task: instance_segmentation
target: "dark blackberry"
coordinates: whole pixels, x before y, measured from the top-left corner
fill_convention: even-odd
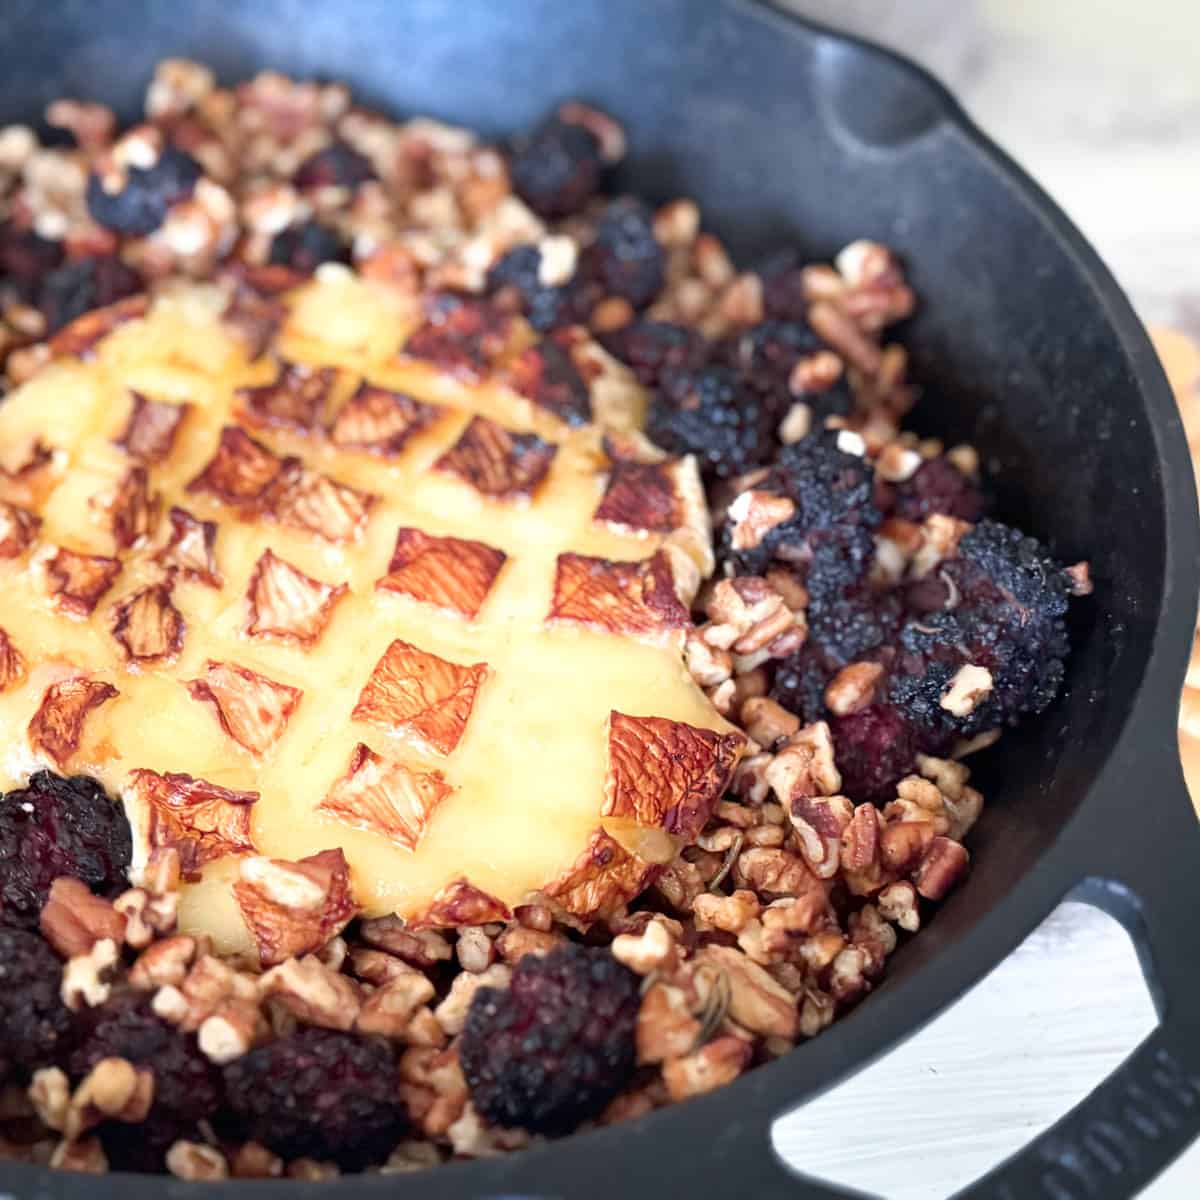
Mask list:
[[[513,140],[510,150],[509,170],[513,187],[520,198],[542,217],[552,219],[568,216],[580,211],[598,190],[604,166],[599,139],[583,126],[552,115],[528,134]]]
[[[8,221],[0,224],[0,279],[11,287],[27,302],[35,299],[41,279],[63,262],[63,249],[60,243],[44,239],[31,230],[18,230]]]
[[[26,1078],[34,1069],[52,1064],[66,1049],[71,1028],[71,1015],[60,999],[63,964],[47,943],[37,934],[23,930],[0,928],[0,1080]]]
[[[835,761],[842,778],[841,792],[857,803],[866,802],[885,803],[895,797],[896,783],[914,770],[917,747],[914,731],[902,713],[891,705],[873,704],[853,714],[829,719],[835,750]]]
[[[223,1068],[229,1107],[237,1122],[238,1137],[255,1139],[286,1158],[304,1157],[335,1162],[346,1169],[357,1169],[383,1161],[408,1128],[408,1118],[398,1096],[397,1062],[389,1042],[307,1026],[286,1037],[261,1046]]]
[[[336,231],[312,219],[299,225],[287,227],[275,236],[270,246],[269,261],[273,264],[284,265],[302,273],[311,274],[322,262],[350,262],[350,248]]]
[[[186,153],[169,145],[161,153],[156,163],[147,168],[128,167],[124,187],[117,193],[108,193],[95,173],[88,180],[86,199],[89,214],[99,224],[125,235],[142,236],[152,233],[161,226],[171,206],[190,197],[201,172],[198,163]]]
[[[716,349],[717,360],[737,370],[750,387],[781,419],[795,400],[803,399],[814,408],[819,419],[832,414],[845,415],[849,410],[851,397],[843,379],[826,393],[793,394],[789,386],[790,374],[799,361],[822,349],[823,345],[804,321],[767,320],[725,340]]]
[[[833,672],[854,661],[877,656],[874,652],[894,639],[900,624],[902,612],[899,596],[891,592],[877,592],[865,586],[843,592],[831,589],[829,593],[811,592],[807,615],[809,627],[808,641]]]
[[[635,1069],[634,1031],[639,1007],[639,979],[615,960],[607,949],[567,944],[542,957],[530,955],[518,961],[509,989],[480,988],[474,995],[459,1045],[460,1058],[476,1110],[493,1123],[551,1135],[567,1133],[584,1121],[597,1116],[629,1080]]]
[[[836,671],[827,661],[810,638],[798,652],[776,663],[769,696],[807,724],[823,719],[826,715],[824,692]]]
[[[734,371],[717,365],[691,369],[668,369],[663,372],[658,391],[652,399],[646,431],[649,437],[666,451],[678,454],[695,453],[706,480],[736,476],[768,461],[776,446],[776,423],[771,415],[756,399]]]
[[[166,1150],[178,1138],[197,1138],[197,1122],[211,1118],[221,1106],[222,1092],[220,1073],[198,1048],[195,1038],[167,1024],[154,1014],[149,994],[125,991],[86,1015],[86,1030],[67,1060],[67,1072],[77,1084],[104,1058],[121,1058],[136,1066],[154,1072],[154,1100],[146,1120],[136,1125],[109,1120],[100,1127],[100,1135],[111,1165],[123,1170],[160,1170]]]
[[[596,223],[595,239],[584,253],[584,272],[589,280],[594,281],[604,295],[622,297],[637,309],[650,303],[661,290],[665,280],[665,254],[654,235],[652,217],[649,209],[639,201],[631,198],[622,198],[610,203]]]
[[[589,291],[575,278],[562,286],[548,286],[541,283],[538,275],[542,253],[534,245],[518,245],[503,255],[489,271],[485,289],[490,296],[505,292],[516,296],[519,310],[536,330],[544,332],[566,325],[587,320]]]
[[[600,334],[598,340],[607,351],[630,368],[643,385],[652,389],[658,386],[664,371],[671,368],[693,370],[704,364],[709,349],[703,337],[695,329],[666,322],[643,319],[635,319],[619,329]]]
[[[909,480],[895,486],[893,511],[896,516],[918,523],[932,513],[946,514],[970,522],[978,521],[984,510],[984,496],[977,486],[943,456],[925,461]]]
[[[87,312],[109,305],[143,290],[144,285],[140,276],[117,257],[109,255],[68,261],[42,277],[37,290],[35,303],[46,319],[48,333],[52,334]]]
[[[363,183],[375,179],[376,175],[370,161],[357,151],[343,142],[338,141],[310,156],[296,170],[293,176],[294,185],[303,190],[325,187],[340,187],[353,190]]]
[[[33,774],[27,787],[7,793],[0,801],[0,925],[36,929],[40,913],[55,878],[69,876],[82,880],[94,892],[111,898],[126,888],[131,855],[131,831],[121,807],[94,780],[81,776],[63,778],[47,770]]]

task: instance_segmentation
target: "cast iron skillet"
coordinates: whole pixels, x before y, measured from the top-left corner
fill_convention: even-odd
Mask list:
[[[398,113],[425,112],[497,133],[528,125],[565,96],[585,96],[621,117],[631,134],[627,183],[655,199],[690,194],[743,258],[788,240],[819,257],[864,234],[900,249],[923,304],[905,336],[928,394],[919,411],[928,428],[977,443],[1001,484],[1001,514],[1048,540],[1063,560],[1091,559],[1097,593],[1076,607],[1068,690],[1053,708],[984,758],[978,776],[990,803],[972,841],[974,872],[922,935],[898,953],[885,984],[865,1004],[809,1045],[703,1099],[507,1159],[452,1165],[418,1176],[347,1179],[334,1183],[197,1185],[121,1175],[100,1180],[3,1165],[0,1185],[22,1200],[306,1195],[349,1200],[380,1198],[705,1196],[727,1188],[757,1200],[847,1194],[790,1173],[771,1148],[772,1121],[908,1036],[1004,958],[1066,894],[1080,894],[1113,910],[1133,931],[1158,1003],[1162,1023],[1114,1075],[1059,1124],[962,1195],[1001,1198],[1130,1197],[1200,1131],[1200,959],[1193,915],[1200,905],[1200,831],[1184,790],[1175,744],[1177,703],[1195,615],[1197,510],[1183,430],[1149,342],[1112,277],[1055,205],[969,123],[943,88],[905,61],[743,0],[372,0],[320,5],[291,0],[157,2],[153,0],[8,0],[3,15],[1,119],[31,119],[62,94],[104,99],[132,117],[154,61],[177,53],[203,59],[233,80],[264,66],[349,81],[363,100]]]

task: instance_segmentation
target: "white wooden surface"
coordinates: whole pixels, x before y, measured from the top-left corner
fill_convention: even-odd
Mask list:
[[[1107,259],[1146,321],[1172,324],[1200,339],[1200,6],[1193,0],[794,0],[793,7],[893,46],[926,64],[955,92],[978,122],[1024,164],[1063,205]],[[948,1013],[902,1048],[775,1128],[776,1147],[807,1171],[891,1200],[939,1200],[981,1175],[1067,1111],[1153,1028],[1154,1016],[1129,940],[1115,921],[1082,905],[1066,904],[1011,957]],[[1193,1148],[1142,1194],[1146,1200],[1196,1200],[1200,1195],[1200,1146]]]

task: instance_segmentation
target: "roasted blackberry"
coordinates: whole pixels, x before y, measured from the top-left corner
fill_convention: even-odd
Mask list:
[[[184,1034],[155,1015],[147,993],[124,992],[85,1015],[86,1026],[79,1043],[67,1058],[67,1071],[74,1083],[80,1082],[103,1058],[120,1057],[137,1067],[149,1069],[154,1073],[154,1099],[145,1121],[134,1125],[109,1120],[100,1127],[100,1135],[111,1165],[124,1170],[160,1170],[166,1150],[179,1138],[197,1137],[197,1122],[211,1118],[221,1107],[222,1093],[220,1073],[199,1049],[193,1035]]]
[[[0,280],[14,289],[23,300],[30,301],[36,298],[39,285],[43,277],[62,263],[64,253],[60,243],[44,239],[31,230],[19,230],[8,221],[0,224]]]
[[[584,1121],[597,1116],[629,1080],[635,1068],[634,1032],[639,1005],[638,978],[615,960],[607,949],[567,944],[542,957],[530,955],[518,961],[509,989],[480,988],[474,995],[460,1042],[460,1058],[476,1110],[493,1123],[551,1135],[567,1133]]]
[[[599,139],[584,126],[553,116],[543,122],[530,133],[514,140],[510,149],[509,170],[513,188],[521,199],[543,218],[557,219],[580,211],[598,190],[604,166]]]
[[[275,236],[270,246],[269,261],[273,264],[285,265],[305,274],[312,274],[320,264],[326,262],[350,262],[350,249],[337,232],[312,219],[299,225],[288,227]]]
[[[506,291],[517,298],[519,309],[535,329],[545,332],[561,326],[585,320],[588,314],[588,289],[575,279],[558,286],[543,285],[538,277],[542,253],[534,245],[518,245],[502,256],[489,271],[485,289],[490,296]]]
[[[977,486],[944,457],[936,457],[924,462],[909,480],[894,487],[893,515],[918,523],[931,513],[940,513],[971,522],[977,521],[984,511],[984,496]]]
[[[689,370],[669,368],[663,372],[658,391],[652,399],[646,430],[649,437],[666,451],[677,454],[695,453],[706,480],[736,476],[767,462],[776,447],[776,422],[731,368],[707,366]]]
[[[837,670],[828,663],[810,637],[798,652],[774,664],[774,670],[769,696],[807,724],[823,719],[826,715],[824,691]]]
[[[853,714],[829,719],[835,750],[835,761],[842,778],[841,792],[857,803],[866,802],[885,803],[895,797],[896,783],[913,771],[918,747],[914,731],[901,712],[888,704],[873,704]]]
[[[37,934],[23,930],[0,928],[0,1081],[24,1079],[32,1070],[54,1063],[67,1046],[71,1028],[71,1015],[60,999],[63,964],[47,943]]]
[[[223,1068],[226,1091],[239,1138],[251,1137],[286,1158],[304,1157],[335,1162],[346,1169],[357,1169],[383,1161],[405,1132],[409,1121],[398,1095],[397,1063],[389,1042],[310,1026],[253,1050]]]
[[[89,213],[98,224],[126,235],[143,236],[152,233],[161,226],[171,206],[190,197],[201,172],[198,163],[186,153],[174,147],[164,148],[157,161],[148,168],[127,168],[125,186],[115,194],[106,190],[97,175],[93,174],[88,181],[86,200]]]
[[[0,799],[0,925],[34,929],[54,879],[67,875],[82,880],[94,892],[111,898],[126,888],[131,855],[131,831],[122,809],[93,779],[81,776],[64,778],[46,770],[33,774],[26,788],[10,792]]]
[[[36,293],[36,304],[46,320],[48,333],[54,333],[85,313],[108,305],[141,291],[144,285],[140,276],[117,257],[109,255],[68,261],[42,277]]]
[[[636,319],[618,329],[600,334],[598,340],[607,351],[630,368],[643,386],[657,388],[666,369],[696,369],[706,361],[708,347],[703,337],[694,329],[666,322]]]
[[[584,252],[584,273],[604,295],[621,297],[638,309],[650,303],[661,290],[665,279],[665,253],[655,237],[650,209],[633,198],[622,198],[610,203],[596,223],[595,240]]]
[[[325,187],[340,187],[352,190],[363,183],[376,178],[375,172],[369,160],[344,142],[339,141],[313,154],[302,162],[293,175],[293,184],[303,190]]]

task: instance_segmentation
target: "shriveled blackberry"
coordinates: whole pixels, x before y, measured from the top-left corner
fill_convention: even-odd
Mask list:
[[[892,591],[879,592],[863,585],[847,591],[811,592],[808,610],[809,633],[808,642],[833,672],[852,662],[877,657],[876,651],[894,640],[902,618],[901,599]],[[847,571],[859,569],[859,563],[846,566]]]
[[[138,293],[145,287],[140,276],[116,256],[107,255],[69,261],[51,271],[42,278],[37,290],[35,303],[46,319],[48,333],[53,333],[85,313]]]
[[[885,704],[873,704],[853,714],[829,719],[835,750],[835,761],[842,778],[841,792],[857,803],[866,802],[884,803],[894,798],[896,783],[914,770],[918,746],[912,727],[895,707]]]
[[[797,363],[825,347],[804,321],[765,320],[723,341],[716,349],[717,360],[737,370],[749,386],[780,420],[794,401],[802,399],[813,408],[818,421],[829,415],[845,415],[850,411],[851,395],[843,377],[825,392],[792,392],[790,378]]]
[[[517,963],[509,989],[480,988],[474,995],[459,1045],[460,1058],[476,1109],[492,1123],[553,1135],[567,1133],[585,1120],[596,1117],[629,1080],[635,1068],[634,1032],[639,1005],[638,978],[615,960],[607,949],[567,944],[542,957],[526,956]]]
[[[15,289],[22,299],[29,301],[35,298],[42,278],[61,264],[63,259],[63,250],[60,243],[44,239],[31,230],[21,230],[14,227],[11,222],[3,222],[0,226],[0,277],[4,283]]]
[[[299,225],[291,226],[283,230],[273,238],[268,259],[273,264],[284,265],[310,275],[323,262],[350,262],[350,248],[336,231],[312,219]]]
[[[739,377],[728,367],[707,366],[689,370],[669,368],[663,372],[658,390],[652,400],[646,430],[649,437],[667,451],[678,454],[695,453],[706,479],[734,477],[762,464],[769,460],[776,446],[776,424],[771,414],[761,405]]]
[[[662,289],[665,279],[665,254],[654,235],[652,216],[649,209],[638,200],[626,197],[613,201],[605,210],[597,222],[594,241],[584,253],[584,270],[588,278],[596,283],[603,294],[624,298],[637,309],[649,304]]]
[[[510,151],[509,169],[513,187],[520,198],[542,217],[552,219],[568,216],[582,209],[599,188],[604,166],[599,139],[588,129],[577,123],[565,121],[556,115],[545,120],[530,133],[513,140]]]
[[[152,233],[161,226],[171,206],[190,197],[201,173],[198,163],[189,155],[175,147],[169,146],[164,148],[157,161],[148,168],[128,167],[124,187],[117,193],[107,191],[95,173],[89,178],[86,195],[86,201],[89,213],[98,224],[126,235],[142,236]]]
[[[303,190],[325,187],[343,187],[351,190],[376,177],[375,171],[368,159],[344,142],[338,141],[304,159],[293,175],[293,184]]]
[[[82,776],[66,778],[41,770],[31,777],[27,787],[7,793],[0,800],[0,925],[34,929],[54,879],[67,875],[82,880],[93,892],[112,897],[126,888],[131,855],[131,832],[122,809],[95,780]]]
[[[237,1123],[238,1136],[254,1138],[285,1158],[306,1157],[335,1162],[347,1169],[357,1169],[383,1161],[407,1129],[408,1119],[398,1095],[397,1065],[392,1047],[384,1040],[306,1026],[291,1035],[259,1047],[223,1068],[229,1107]]]
[[[982,492],[972,481],[944,457],[935,457],[922,464],[910,479],[894,487],[894,515],[918,523],[931,513],[940,513],[971,522],[977,521],[983,513],[984,499]]]
[[[561,326],[586,320],[589,307],[589,290],[577,278],[557,286],[544,285],[538,278],[542,252],[534,245],[519,245],[510,250],[495,263],[488,273],[486,291],[491,295],[506,292],[516,297],[519,309],[535,329],[545,332]]]
[[[35,1069],[54,1063],[67,1046],[71,1028],[71,1015],[60,999],[63,964],[48,944],[37,934],[23,930],[0,928],[0,1080],[24,1078]]]
[[[630,368],[641,383],[648,388],[657,388],[666,369],[694,369],[703,365],[709,349],[703,337],[694,329],[672,323],[645,319],[636,319],[618,329],[600,334],[598,340],[607,351]]]
[[[831,666],[810,638],[798,652],[776,663],[769,693],[770,697],[807,724],[823,719],[826,714],[824,699],[824,692],[836,669]]]
[[[212,1117],[221,1107],[222,1089],[220,1073],[199,1049],[194,1036],[183,1033],[154,1015],[150,994],[125,991],[88,1014],[85,1033],[67,1060],[67,1072],[76,1084],[103,1059],[115,1056],[154,1073],[154,1101],[145,1121],[135,1125],[110,1120],[100,1127],[100,1135],[111,1164],[125,1170],[160,1170],[166,1149],[180,1137],[196,1137],[196,1123]]]

